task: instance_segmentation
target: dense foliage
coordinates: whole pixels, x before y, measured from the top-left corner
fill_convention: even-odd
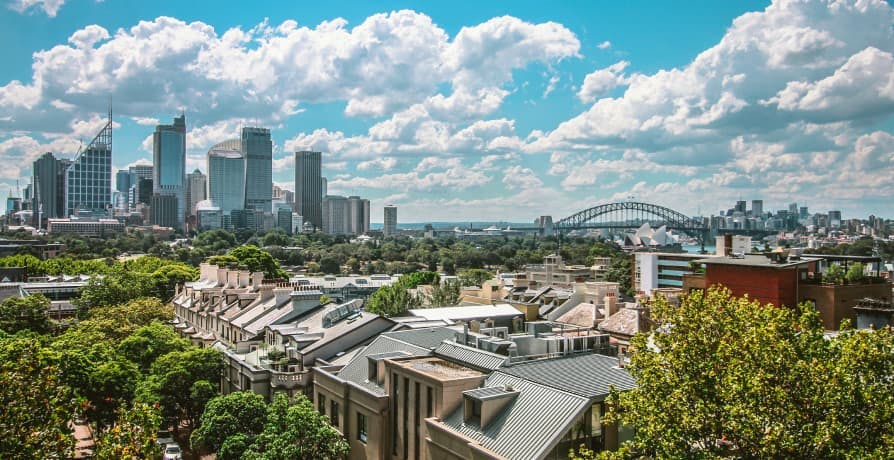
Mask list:
[[[213,398],[207,405],[201,420],[201,426],[192,434],[191,443],[193,449],[214,452],[220,460],[248,460],[331,459],[345,458],[349,450],[348,444],[337,430],[330,425],[327,418],[315,411],[311,402],[304,395],[299,395],[292,401],[282,393],[276,393],[273,402],[268,405],[261,396],[250,392],[239,392]]]
[[[40,334],[50,332],[54,326],[48,315],[48,311],[50,307],[50,300],[40,294],[36,294],[25,297],[9,297],[0,303],[0,330],[13,334],[24,330],[28,330]]]
[[[798,309],[772,308],[744,298],[734,298],[722,287],[703,294],[692,293],[675,309],[662,300],[653,301],[651,315],[658,328],[652,335],[641,334],[634,338],[630,370],[639,388],[613,396],[607,421],[635,425],[635,439],[614,457],[682,458],[889,458],[894,448],[894,334],[891,330],[865,331],[845,328],[834,338],[825,337],[818,313],[805,305]]]
[[[59,364],[59,356],[44,348],[37,338],[25,336],[13,336],[0,340],[0,411],[0,458],[66,458],[74,446],[74,440],[68,426],[71,416],[77,407],[75,396],[70,386],[66,385]]]

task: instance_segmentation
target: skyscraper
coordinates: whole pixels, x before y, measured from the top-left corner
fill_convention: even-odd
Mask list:
[[[115,190],[119,192],[126,193],[128,192],[131,186],[131,171],[128,169],[122,169],[117,171],[116,176],[116,183]]]
[[[65,213],[64,191],[65,187],[65,173],[70,163],[66,160],[56,159],[52,153],[48,152],[33,162],[33,175],[32,182],[34,186],[33,201],[32,207],[35,226],[42,225],[42,221],[51,218],[63,217]]]
[[[369,200],[360,198],[359,196],[348,196],[349,215],[348,232],[357,235],[368,233],[369,229],[370,216],[369,209]]]
[[[343,196],[332,195],[328,195],[322,201],[321,205],[322,215],[322,229],[324,233],[335,235],[347,234],[350,233],[350,209],[348,199]],[[308,218],[304,216],[305,220]]]
[[[840,228],[842,223],[841,218],[841,211],[837,210],[833,210],[828,212],[828,225],[832,228]]]
[[[241,140],[230,140],[215,145],[208,151],[207,158],[208,182],[208,197],[214,206],[218,207],[223,215],[228,215],[235,210],[242,210],[245,204],[245,158],[241,151]]]
[[[763,201],[761,200],[752,200],[752,216],[757,217],[758,217],[762,216],[763,212]]]
[[[104,215],[111,204],[112,122],[110,109],[108,121],[86,148],[80,151],[76,157],[67,168],[65,175],[65,215],[71,215],[78,211]]]
[[[389,237],[396,234],[397,214],[397,207],[392,205],[384,206],[384,220],[383,233],[385,237]]]
[[[186,190],[187,216],[194,216],[196,212],[196,205],[197,203],[206,199],[207,189],[207,177],[199,169],[195,169],[193,172],[187,175]]]
[[[185,180],[186,148],[186,137],[185,114],[175,118],[172,125],[157,125],[153,137],[153,163],[154,167],[153,180],[153,194],[176,197],[177,209],[177,226],[183,226],[186,209],[184,184]]]
[[[242,128],[241,143],[241,149],[245,157],[245,209],[259,210],[268,213],[272,213],[272,142],[269,128],[249,128]]]
[[[316,228],[323,229],[322,203],[321,152],[305,151],[297,151],[295,155],[295,211],[303,217],[304,222],[309,222]]]

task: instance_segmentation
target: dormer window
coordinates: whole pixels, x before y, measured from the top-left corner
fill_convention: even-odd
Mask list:
[[[507,405],[512,403],[520,393],[508,384],[501,387],[489,387],[470,390],[463,392],[464,402],[464,423],[468,424],[477,425],[482,428],[486,428],[490,421],[498,417],[501,412]]]

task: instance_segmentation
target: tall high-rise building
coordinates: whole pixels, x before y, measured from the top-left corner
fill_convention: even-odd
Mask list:
[[[295,155],[295,211],[303,217],[304,222],[309,222],[316,228],[320,229],[324,228],[322,210],[322,187],[321,164],[321,152],[305,151],[297,151]]]
[[[321,199],[326,197],[328,194],[328,179],[325,177],[321,177]]]
[[[111,204],[112,148],[112,121],[110,109],[108,121],[86,148],[80,151],[76,157],[67,168],[65,175],[65,215],[71,215],[78,211],[87,212],[96,215],[104,215]]]
[[[269,129],[244,127],[241,134],[241,150],[245,157],[245,209],[252,209],[272,213],[272,141]]]
[[[806,219],[810,216],[809,215],[808,207],[804,206],[801,206],[799,210],[799,218],[802,219]]]
[[[169,227],[173,228],[180,224],[178,217],[179,211],[179,206],[177,197],[173,195],[167,195],[153,194],[150,200],[150,219],[152,224],[164,227]]]
[[[350,234],[350,206],[346,197],[334,195],[327,195],[322,201],[321,205],[322,213],[322,229],[324,233],[335,235]],[[308,216],[304,216],[305,220]]]
[[[736,203],[735,208],[734,210],[743,214],[745,214],[746,210],[746,201],[742,200],[738,200]]]
[[[207,198],[207,176],[198,169],[195,169],[193,172],[187,175],[186,188],[187,216],[193,216],[196,214],[196,205]]]
[[[358,196],[348,196],[349,214],[348,233],[358,235],[369,233],[370,214],[369,207],[370,203],[368,199],[363,199]]]
[[[384,207],[383,235],[386,237],[394,236],[396,234],[397,220],[397,206],[389,205]]]
[[[132,184],[131,177],[131,171],[128,169],[122,169],[117,171],[116,176],[116,181],[115,190],[119,192],[126,193],[130,188]]]
[[[172,196],[176,198],[177,208],[177,226],[182,227],[187,208],[185,198],[186,133],[185,114],[175,118],[172,125],[157,125],[153,137],[153,195],[159,195]]]
[[[230,140],[215,145],[208,151],[207,158],[208,184],[208,197],[223,215],[229,215],[235,210],[243,210],[245,203],[245,159],[241,149],[241,140]]]
[[[833,210],[828,212],[828,223],[829,227],[834,228],[840,228],[842,220],[841,219],[841,211]]]
[[[56,159],[52,153],[48,152],[33,162],[33,175],[32,182],[34,186],[32,207],[35,226],[40,226],[49,218],[63,217],[65,213],[64,191],[65,187],[65,173],[70,163],[66,160]]]
[[[369,229],[369,200],[354,196],[346,198],[342,196],[328,195],[322,201],[323,231],[328,234],[341,235],[357,235],[367,233]]]
[[[752,200],[752,216],[757,217],[758,217],[762,216],[763,212],[763,201],[761,200]]]

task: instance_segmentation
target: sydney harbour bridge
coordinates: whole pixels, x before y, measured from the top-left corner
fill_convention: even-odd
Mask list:
[[[698,219],[694,219],[667,207],[649,203],[630,201],[623,201],[594,206],[583,210],[561,219],[553,223],[552,230],[558,235],[563,235],[576,231],[596,229],[619,230],[626,230],[635,229],[646,223],[655,229],[663,226],[667,229],[684,234],[697,240],[703,247],[710,236],[710,228]]]

